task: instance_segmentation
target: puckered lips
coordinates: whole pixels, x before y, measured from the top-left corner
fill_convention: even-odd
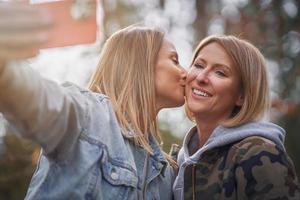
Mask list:
[[[205,90],[201,88],[191,88],[192,92],[192,96],[196,98],[201,98],[201,99],[203,98],[207,98],[212,97],[212,94]]]

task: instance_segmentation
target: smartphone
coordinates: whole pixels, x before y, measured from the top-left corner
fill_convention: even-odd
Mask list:
[[[53,26],[49,33],[49,40],[41,48],[48,48],[61,47],[73,45],[94,43],[96,40],[97,29],[96,14],[96,7],[97,3],[96,0],[77,1],[83,5],[76,5],[76,1],[72,0],[62,0],[58,1],[43,3],[32,3],[31,5],[38,8],[47,10],[51,17],[53,21]],[[83,3],[89,3],[87,12],[80,14],[82,7],[87,6]]]

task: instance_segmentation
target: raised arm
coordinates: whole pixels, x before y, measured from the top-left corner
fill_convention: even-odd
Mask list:
[[[47,30],[50,25],[50,18],[44,13],[25,5],[6,3],[0,3],[0,103],[0,111],[9,122],[12,125],[25,137],[29,138],[41,144],[46,153],[53,153],[57,151],[67,153],[75,142],[81,130],[83,129],[85,108],[87,104],[83,95],[77,90],[62,87],[55,83],[44,79],[32,69],[28,67],[19,66],[11,63],[11,60],[26,58],[31,57],[37,54],[40,46],[47,38]]]

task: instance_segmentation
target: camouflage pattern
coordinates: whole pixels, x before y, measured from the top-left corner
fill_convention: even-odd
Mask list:
[[[300,189],[299,185],[292,161],[284,150],[281,149],[271,141],[258,136],[251,136],[239,142],[210,150],[204,153],[199,160],[197,164],[187,166],[184,173],[184,199],[189,200],[197,199],[206,200],[231,200],[235,199],[244,200],[256,200],[267,199],[286,200],[291,199],[300,200]]]

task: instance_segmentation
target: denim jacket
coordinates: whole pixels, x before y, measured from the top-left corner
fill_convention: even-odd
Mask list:
[[[11,125],[25,137],[32,139],[42,146],[42,150],[36,171],[33,176],[25,199],[70,199],[74,200],[81,199],[99,199],[107,200],[128,199],[132,200],[139,199],[172,199],[172,186],[175,176],[174,172],[166,160],[156,140],[150,136],[150,144],[154,151],[153,155],[149,155],[141,148],[133,144],[129,133],[121,129],[119,125],[109,100],[105,95],[94,93],[70,84],[63,87],[51,81],[45,80],[28,68],[19,68],[12,66],[4,68],[0,76],[0,90],[4,91],[0,96],[0,110]],[[12,84],[7,82],[7,80],[17,80]]]

